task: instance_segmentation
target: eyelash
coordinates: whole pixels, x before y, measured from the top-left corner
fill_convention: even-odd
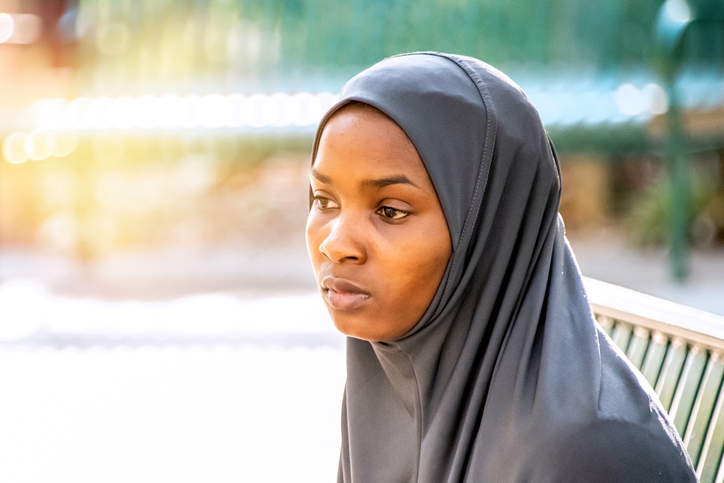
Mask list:
[[[374,212],[378,214],[386,221],[393,222],[401,220],[409,216],[409,212],[387,206],[382,206]],[[329,203],[337,204],[328,198],[321,196],[315,196],[313,199],[314,203],[319,211],[324,212],[337,208],[338,207],[330,207]]]
[[[328,198],[320,196],[315,196],[313,199],[315,204],[320,211],[325,212],[335,208],[330,208],[327,203],[334,203],[333,201]]]
[[[380,214],[387,221],[398,221],[403,219],[407,217],[411,213],[401,210],[390,207],[384,206],[379,208],[376,212]],[[391,211],[396,214],[400,214],[403,216],[396,217],[395,215],[389,216],[387,212]]]

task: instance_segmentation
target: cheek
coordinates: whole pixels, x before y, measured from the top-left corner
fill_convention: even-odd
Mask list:
[[[399,241],[390,245],[384,260],[380,260],[380,265],[386,267],[384,276],[388,290],[387,310],[404,326],[399,329],[409,330],[422,316],[429,305],[440,283],[452,251],[449,238],[446,231],[440,236],[430,236],[434,231],[425,230],[418,236],[410,238],[403,243]]]
[[[434,294],[442,276],[451,252],[443,240],[436,242],[424,237],[414,242],[398,247],[393,258],[387,261],[392,268],[389,272],[389,276],[397,286],[401,296],[411,297],[415,300],[427,294]]]

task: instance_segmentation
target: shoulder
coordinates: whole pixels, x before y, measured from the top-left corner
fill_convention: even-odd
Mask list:
[[[539,466],[538,471],[547,476],[541,479],[548,482],[583,481],[593,483],[614,481],[623,483],[674,482],[696,482],[696,478],[688,458],[677,436],[668,434],[662,427],[648,427],[627,421],[615,420],[601,420],[578,429],[547,446],[546,458],[538,460]]]

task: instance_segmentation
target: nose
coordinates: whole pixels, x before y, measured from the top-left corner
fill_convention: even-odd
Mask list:
[[[329,233],[319,246],[319,250],[321,254],[334,263],[355,263],[360,264],[365,263],[367,257],[367,253],[364,241],[364,230],[363,223],[352,215],[341,215],[331,222],[331,229]]]

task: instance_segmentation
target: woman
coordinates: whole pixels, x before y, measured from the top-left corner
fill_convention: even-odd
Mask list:
[[[339,482],[603,482],[696,481],[693,470],[679,438],[647,384],[638,376],[595,323],[558,212],[560,181],[557,159],[536,111],[516,84],[488,65],[471,58],[435,53],[418,53],[389,58],[356,76],[344,87],[338,103],[323,117],[315,140],[311,181],[312,202],[307,227],[307,244],[322,296],[337,328],[348,336]]]

